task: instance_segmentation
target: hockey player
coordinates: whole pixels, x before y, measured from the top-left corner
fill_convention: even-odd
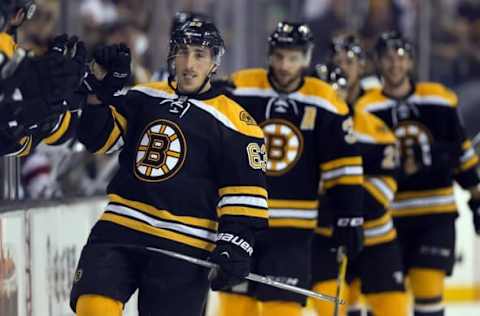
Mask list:
[[[396,188],[395,174],[398,168],[396,139],[393,133],[384,122],[373,115],[356,109],[354,101],[365,92],[360,85],[365,55],[357,39],[353,36],[348,35],[334,38],[331,44],[330,58],[333,69],[328,77],[334,86],[342,87],[342,78],[334,68],[337,64],[345,74],[346,83],[344,95],[350,106],[354,117],[353,126],[357,140],[356,145],[362,155],[364,171],[364,194],[363,205],[358,206],[363,209],[365,221],[364,225],[365,247],[356,259],[349,261],[347,278],[351,287],[349,293],[349,315],[359,315],[358,306],[353,306],[359,296],[357,282],[352,282],[353,278],[358,278],[361,283],[361,289],[366,297],[366,301],[376,316],[407,316],[407,298],[405,293],[400,250],[396,240],[396,233],[391,216],[387,209],[394,195]],[[318,228],[313,240],[312,273],[314,290],[334,295],[337,285],[338,265],[336,255],[329,250],[334,247],[331,237],[331,216],[335,206],[325,195],[320,201]],[[314,306],[318,315],[333,315],[333,305],[320,301],[315,301]]]
[[[469,140],[465,138],[463,129],[457,113],[458,101],[456,95],[441,84],[429,82],[415,82],[412,77],[412,73],[414,58],[412,45],[397,32],[389,32],[381,35],[375,47],[377,57],[376,63],[383,80],[383,89],[368,93],[358,101],[357,108],[375,115],[384,121],[395,133],[400,143],[401,174],[398,181],[398,191],[390,207],[394,217],[406,269],[415,301],[414,309],[416,316],[444,316],[443,298],[445,277],[451,274],[454,263],[455,251],[455,219],[457,215],[457,208],[453,193],[453,180],[471,192],[471,198],[469,204],[472,209],[476,232],[480,234],[480,216],[478,211],[480,203],[479,180],[475,170],[478,160]]]
[[[304,71],[308,68],[313,47],[312,34],[307,25],[299,23],[280,22],[269,38],[269,69],[245,69],[232,75],[234,98],[243,105],[263,129],[266,137],[268,157],[267,178],[269,193],[269,230],[258,236],[257,245],[258,250],[254,257],[254,270],[271,278],[302,287],[310,286],[310,262],[311,240],[316,223],[318,203],[317,199],[318,183],[322,176],[327,193],[335,203],[335,220],[334,237],[337,244],[346,247],[349,256],[354,257],[362,247],[362,228],[363,218],[357,205],[361,203],[362,162],[353,144],[355,140],[351,130],[352,122],[348,114],[348,107],[328,84],[316,78],[304,76]],[[220,294],[220,316],[238,316],[262,315],[266,316],[301,315],[301,309],[305,302],[304,297],[283,291],[256,284],[246,283]]]
[[[107,100],[112,86],[119,85],[126,80],[116,74],[130,68],[129,50],[123,45],[110,46],[95,52],[95,60],[106,72],[103,77],[98,76],[96,83],[89,82],[98,98],[92,96],[82,115],[79,133],[80,139],[91,152],[100,153],[121,150],[119,158],[120,168],[108,187],[109,202],[104,213],[91,231],[88,241],[81,254],[71,295],[71,307],[80,316],[98,316],[121,315],[122,307],[134,292],[139,289],[139,315],[176,315],[180,316],[201,315],[209,288],[208,270],[176,259],[148,252],[143,247],[152,246],[211,260],[221,267],[212,282],[212,288],[220,288],[237,284],[249,273],[251,256],[255,251],[254,232],[267,227],[267,195],[265,179],[266,158],[263,132],[240,105],[212,88],[210,81],[220,63],[224,50],[224,43],[214,24],[209,22],[190,21],[177,30],[170,41],[169,68],[175,72],[170,83],[158,82],[134,87],[124,95],[116,96],[111,106],[100,101]]]

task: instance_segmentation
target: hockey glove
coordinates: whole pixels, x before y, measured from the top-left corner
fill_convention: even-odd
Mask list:
[[[129,84],[131,75],[131,56],[129,48],[124,44],[116,44],[98,48],[94,53],[94,61],[91,66],[90,72],[85,81],[85,86],[89,94],[95,94],[101,100],[106,103],[110,103],[116,92],[120,91]],[[97,72],[98,64],[106,72],[102,78],[100,73]]]
[[[476,199],[470,199],[470,201],[468,203],[469,206],[472,211],[473,215],[473,221],[476,234],[480,236],[480,200]]]
[[[363,229],[363,217],[359,216],[355,217],[341,216],[336,216],[333,231],[333,237],[336,242],[338,246],[342,246],[346,249],[346,253],[349,258],[354,258],[359,254],[363,247],[364,238]]]
[[[210,257],[210,261],[219,265],[219,270],[213,270],[210,276],[211,282],[211,289],[216,291],[228,288],[241,283],[250,271],[251,258],[253,251],[253,244],[254,240],[252,232],[241,225],[235,224],[229,224],[222,228],[217,237],[216,247]]]

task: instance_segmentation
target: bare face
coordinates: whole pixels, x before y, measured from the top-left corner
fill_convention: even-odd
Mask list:
[[[343,72],[347,78],[347,83],[349,87],[354,85],[360,80],[361,74],[363,70],[363,66],[361,62],[356,55],[351,52],[344,51],[340,51],[333,56],[333,63],[339,67],[340,67]]]
[[[180,92],[187,93],[195,93],[201,86],[215,67],[211,49],[205,47],[193,45],[183,45],[178,48],[175,57],[175,68],[177,88]],[[210,87],[209,81],[205,86],[205,90]]]
[[[292,83],[301,78],[302,71],[305,66],[306,68],[306,56],[302,50],[297,49],[275,48],[270,57],[270,64],[273,74],[275,80],[278,85],[282,88],[288,88]]]
[[[409,74],[413,66],[411,58],[406,52],[390,49],[382,55],[378,60],[378,65],[386,86],[394,87],[398,87],[404,83],[409,80]]]

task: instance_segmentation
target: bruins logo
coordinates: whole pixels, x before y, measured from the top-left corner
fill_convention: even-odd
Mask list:
[[[255,125],[257,124],[253,117],[247,112],[245,111],[241,111],[240,114],[240,120],[244,122],[248,125]]]
[[[431,143],[433,139],[429,130],[429,129],[419,122],[409,121],[402,121],[395,129],[395,134],[400,143],[400,155],[404,171],[408,174],[416,173],[422,166],[429,166],[432,164]],[[421,154],[415,154],[415,150],[418,150]]]
[[[303,151],[303,136],[299,129],[291,123],[282,119],[272,119],[266,121],[261,124],[265,135],[266,140],[268,161],[267,164],[267,175],[274,176],[279,176],[290,170],[298,161]]]
[[[166,180],[175,175],[180,169],[184,162],[187,150],[185,138],[177,124],[167,120],[160,119],[151,123],[145,128],[138,146],[134,170],[136,176],[142,180],[150,182],[158,182]]]

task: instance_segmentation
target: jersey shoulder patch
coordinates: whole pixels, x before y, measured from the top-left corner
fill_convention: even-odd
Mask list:
[[[152,97],[160,97],[167,98],[172,97],[175,95],[175,91],[170,87],[166,81],[160,81],[156,82],[152,82],[136,85],[129,90],[139,92]]]
[[[349,109],[347,105],[343,99],[339,96],[332,86],[325,82],[319,79],[314,77],[306,76],[304,79],[304,86],[297,92],[307,97],[311,97],[313,101],[315,99],[319,100],[319,105],[323,104],[322,108],[323,107],[330,111],[340,115],[345,115],[349,113]]]
[[[421,82],[416,84],[416,88],[415,90],[414,97],[418,98],[419,102],[427,103],[431,105],[441,105],[446,106],[457,107],[458,103],[458,99],[456,94],[452,91],[443,85],[439,83],[429,82]]]
[[[262,129],[257,124],[253,117],[240,105],[223,94],[212,99],[201,101],[211,108],[209,109],[205,109],[218,119],[224,125],[236,131],[241,134],[251,137],[263,139],[264,135]],[[200,104],[196,102],[198,106]]]
[[[236,72],[231,75],[231,79],[234,84],[236,88],[271,88],[270,84],[269,84],[266,70],[261,68],[252,68],[250,69],[246,69],[240,70]]]

